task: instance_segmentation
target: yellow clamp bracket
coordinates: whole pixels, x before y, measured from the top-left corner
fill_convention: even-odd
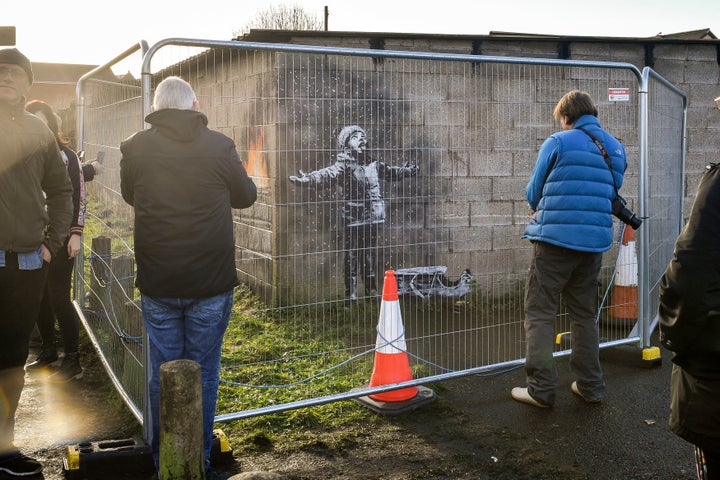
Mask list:
[[[228,438],[225,434],[221,429],[215,429],[214,434],[218,437],[220,450],[222,452],[227,452],[231,451],[231,450]]]
[[[67,471],[80,470],[80,454],[79,449],[77,445],[72,445],[67,447],[67,452],[64,461],[65,466]]]
[[[556,335],[555,343],[558,345],[561,344],[562,338],[564,336],[569,335],[572,333],[570,332],[561,332]]]
[[[643,349],[642,354],[642,359],[645,361],[650,361],[660,359],[661,355],[659,347],[654,346],[656,347],[651,347]]]

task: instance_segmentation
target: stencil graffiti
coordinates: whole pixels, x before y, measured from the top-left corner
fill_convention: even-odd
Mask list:
[[[372,159],[368,152],[369,143],[365,130],[358,125],[350,125],[341,129],[337,135],[338,151],[335,164],[307,173],[300,171],[289,178],[291,182],[300,185],[325,186],[336,186],[343,202],[341,217],[344,224],[344,278],[347,298],[357,301],[358,275],[361,275],[366,295],[375,295],[377,288],[375,265],[375,253],[379,227],[385,222],[386,216],[385,204],[381,189],[381,181],[396,181],[417,175],[418,166],[406,163],[402,166],[390,166],[382,162]]]
[[[398,295],[411,294],[423,298],[427,298],[431,296],[438,296],[456,298],[464,297],[470,290],[473,277],[469,269],[464,270],[457,281],[451,281],[446,276],[447,266],[429,266],[425,267],[418,267],[403,269],[399,269],[395,271],[398,284]]]

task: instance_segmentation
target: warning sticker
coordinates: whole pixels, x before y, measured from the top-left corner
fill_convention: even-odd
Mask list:
[[[630,97],[630,88],[608,88],[608,101],[629,101]]]

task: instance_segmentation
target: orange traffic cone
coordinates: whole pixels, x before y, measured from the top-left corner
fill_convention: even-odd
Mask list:
[[[387,270],[385,275],[378,327],[373,370],[369,386],[374,387],[390,385],[412,380],[397,290],[397,283],[394,270]],[[356,398],[360,403],[379,413],[388,414],[398,414],[415,408],[434,399],[434,393],[431,389],[421,386],[412,386]]]
[[[377,329],[378,333],[376,343],[374,368],[371,376],[370,387],[392,384],[412,380],[399,303],[397,289],[397,284],[394,271],[388,270],[385,274],[382,299],[380,310],[380,318]],[[369,396],[374,400],[394,402],[408,400],[416,396],[418,392],[417,386],[376,394]]]
[[[634,229],[625,226],[621,243],[616,262],[616,271],[613,288],[611,294],[612,303],[610,307],[610,316],[617,319],[630,320],[638,319],[638,266],[634,235]]]

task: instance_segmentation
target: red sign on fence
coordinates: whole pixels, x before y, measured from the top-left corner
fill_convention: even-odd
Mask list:
[[[629,101],[630,97],[630,88],[608,88],[608,101]]]

